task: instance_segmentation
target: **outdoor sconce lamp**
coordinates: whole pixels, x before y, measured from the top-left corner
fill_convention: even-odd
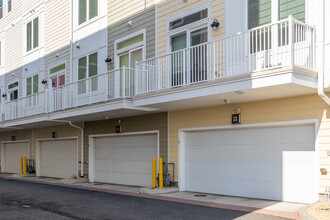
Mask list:
[[[1,95],[3,96],[2,97],[4,98],[8,95],[5,93]]]
[[[219,27],[220,25],[219,21],[216,19],[214,19],[214,20],[211,25],[210,25],[212,29],[215,29]]]
[[[44,79],[40,82],[44,85],[48,82],[46,81],[48,80]]]
[[[109,55],[105,60],[106,63],[109,64],[112,62],[112,59]]]

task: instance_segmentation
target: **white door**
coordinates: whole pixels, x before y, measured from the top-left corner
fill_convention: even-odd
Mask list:
[[[142,134],[140,135],[130,135],[118,136],[98,137],[94,138],[94,146],[95,150],[94,157],[94,172],[94,177],[96,182],[104,182],[118,184],[140,186],[152,186],[152,158],[157,158],[157,134]]]
[[[302,126],[278,127],[271,127],[240,129],[187,132],[186,135],[184,173],[184,178],[185,185],[182,187],[187,191],[201,192],[227,195],[296,202],[309,203],[317,201],[317,181],[315,147],[315,130],[314,126],[306,125]]]
[[[77,139],[71,139],[69,140],[58,140],[44,141],[40,141],[39,156],[40,154],[40,163],[37,168],[40,168],[40,171],[37,171],[38,175],[47,177],[64,178],[69,178],[74,175],[77,175],[78,159],[77,152]]]
[[[2,172],[11,173],[20,173],[20,156],[27,157],[28,160],[28,142],[16,142],[18,143],[12,142],[14,143],[7,143],[3,144],[4,149],[2,150],[3,154],[2,158],[4,161],[4,163],[1,163],[5,166],[2,168]]]

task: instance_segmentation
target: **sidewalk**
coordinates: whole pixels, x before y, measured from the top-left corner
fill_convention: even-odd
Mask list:
[[[132,196],[176,202],[197,205],[218,208],[242,211],[257,213],[293,219],[299,219],[298,214],[298,210],[307,205],[305,204],[292,203],[266,200],[227,196],[195,193],[191,192],[176,192],[160,194],[150,194],[140,193],[141,187],[119,185],[100,183],[93,183],[85,182],[75,183],[68,181],[64,181],[60,179],[28,176],[24,177],[19,175],[5,174],[0,174],[0,178],[14,180],[37,183],[58,186],[74,188],[88,190]]]

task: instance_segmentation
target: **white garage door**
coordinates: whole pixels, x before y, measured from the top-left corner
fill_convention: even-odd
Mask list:
[[[132,135],[116,136],[100,137],[94,138],[95,155],[94,162],[95,182],[103,182],[128,185],[141,186],[152,186],[152,158],[157,158],[157,134],[144,134],[142,135]]]
[[[69,178],[74,175],[77,175],[77,139],[71,139],[69,140],[63,140],[41,141],[40,144],[40,170],[39,175],[47,177],[65,178]]]
[[[27,157],[28,160],[28,142],[20,142],[16,143],[14,142],[12,143],[6,143],[2,146],[4,146],[4,152],[3,150],[4,155],[3,156],[5,169],[1,170],[7,173],[20,173],[20,156]]]
[[[313,125],[303,125],[305,126],[277,127],[221,130],[190,132],[186,132],[185,163],[185,190],[190,191],[258,198],[266,199],[308,203],[317,201],[317,182],[315,147],[315,129]]]

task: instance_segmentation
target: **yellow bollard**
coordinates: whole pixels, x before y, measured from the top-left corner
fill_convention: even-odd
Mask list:
[[[23,156],[21,156],[20,159],[20,172],[22,176],[23,174]]]
[[[163,189],[163,163],[162,158],[159,158],[159,188],[162,189]]]
[[[24,169],[24,175],[27,175],[27,160],[25,156],[24,158],[24,162],[23,167],[24,165],[23,171]]]
[[[152,158],[152,188],[156,188],[156,171],[157,173],[156,168],[156,158]]]

